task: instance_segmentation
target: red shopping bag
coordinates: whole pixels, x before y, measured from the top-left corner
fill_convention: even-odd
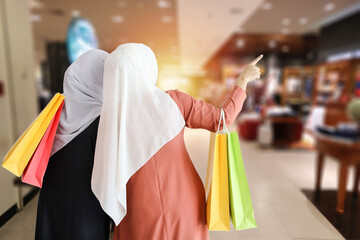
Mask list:
[[[62,102],[46,131],[38,146],[28,164],[22,175],[22,182],[41,188],[44,175],[48,164],[54,139],[57,129],[62,109],[64,102]]]

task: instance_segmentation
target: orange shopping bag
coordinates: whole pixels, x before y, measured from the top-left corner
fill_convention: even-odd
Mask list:
[[[58,125],[63,105],[63,101],[57,111],[55,116],[51,122],[39,144],[27,166],[23,173],[22,178],[22,182],[41,188],[44,175],[48,164],[54,139]]]
[[[207,172],[206,185],[205,183],[207,198],[206,208],[207,220],[207,225],[209,230],[220,231],[229,231],[230,229],[229,194],[227,156],[227,135],[219,132],[221,119],[224,119],[224,114],[222,109],[219,123],[219,127],[217,133],[211,133],[211,134]],[[224,126],[226,129],[225,120],[224,122]]]
[[[42,111],[34,121],[15,143],[6,155],[3,160],[2,167],[3,167],[17,176],[20,177],[34,153],[59,108],[62,104],[64,100],[64,96],[58,93],[57,93]]]

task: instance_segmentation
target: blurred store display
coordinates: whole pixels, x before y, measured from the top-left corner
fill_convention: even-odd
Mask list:
[[[325,104],[331,102],[340,102],[344,103],[347,101],[354,91],[354,85],[358,76],[354,70],[360,68],[360,60],[345,60],[341,61],[318,64],[316,68],[316,83],[314,89],[313,99],[314,103],[319,104]]]
[[[355,96],[360,97],[360,65],[358,65],[355,72],[355,85],[354,90]]]
[[[258,132],[258,128],[261,123],[262,120],[260,114],[256,113],[245,113],[243,114],[242,114],[237,123],[238,127],[239,136],[243,139],[246,140],[256,140],[257,138]]]
[[[356,98],[352,99],[347,106],[347,113],[349,117],[350,118],[357,123],[357,128],[359,136],[360,134],[360,98]]]
[[[310,103],[313,91],[313,87],[315,74],[315,70],[313,66],[298,66],[294,67],[285,67],[283,70],[283,79],[284,91],[282,100],[282,104],[302,105]]]

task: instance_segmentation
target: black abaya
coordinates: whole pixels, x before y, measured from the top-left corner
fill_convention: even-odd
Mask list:
[[[87,128],[64,147],[57,152],[51,157],[44,177],[43,184],[39,197],[37,214],[35,240],[41,240],[108,240],[109,236],[109,228],[110,218],[102,209],[91,189],[91,179],[99,118],[98,116]]]

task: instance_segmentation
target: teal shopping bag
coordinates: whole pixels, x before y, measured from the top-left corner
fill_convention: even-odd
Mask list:
[[[236,230],[239,230],[257,227],[256,222],[254,217],[254,213],[247,180],[243,161],[240,146],[239,140],[237,132],[232,132],[227,135],[228,145],[227,149],[228,151],[228,166],[229,188],[230,210],[230,214],[233,225]]]

